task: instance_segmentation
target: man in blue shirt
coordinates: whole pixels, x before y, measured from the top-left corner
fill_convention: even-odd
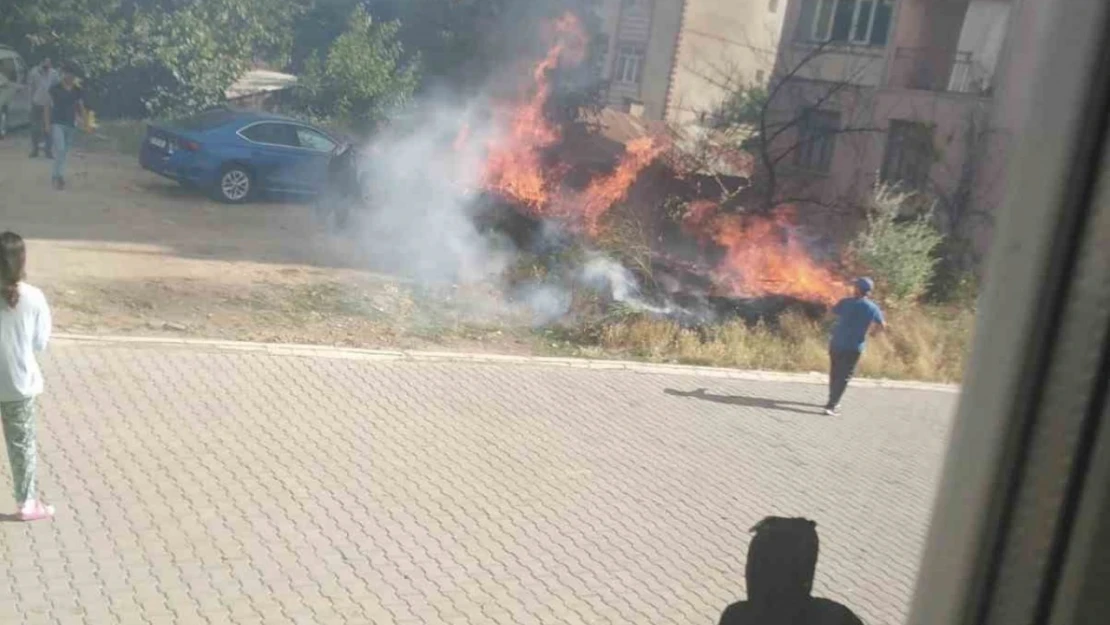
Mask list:
[[[855,297],[843,299],[835,305],[832,311],[837,318],[833,329],[829,348],[831,365],[830,367],[829,398],[824,411],[826,415],[834,416],[839,414],[838,406],[852,376],[865,346],[867,335],[873,323],[884,329],[886,328],[885,320],[879,306],[868,297],[874,286],[872,279],[863,277],[855,281]]]

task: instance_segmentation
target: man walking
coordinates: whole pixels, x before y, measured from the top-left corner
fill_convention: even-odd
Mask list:
[[[46,110],[46,122],[51,134],[53,145],[54,161],[52,177],[52,184],[59,190],[63,189],[65,184],[64,179],[67,157],[72,144],[78,121],[84,118],[85,112],[82,89],[77,85],[75,71],[72,67],[67,65],[62,72],[61,82],[50,88],[50,105]]]
[[[50,104],[50,89],[59,82],[58,73],[53,69],[51,59],[47,57],[30,71],[28,77],[28,84],[31,92],[32,104],[31,126],[30,130],[32,145],[31,158],[36,158],[39,153],[40,143],[44,146],[46,158],[52,158],[53,152],[46,119],[46,110]]]
[[[837,318],[832,333],[829,350],[830,358],[829,398],[824,411],[826,415],[835,416],[839,414],[839,404],[858,363],[865,346],[867,335],[873,324],[877,324],[881,329],[886,329],[885,319],[878,305],[868,297],[874,286],[872,279],[864,277],[856,280],[854,297],[843,299],[835,305],[832,311]]]

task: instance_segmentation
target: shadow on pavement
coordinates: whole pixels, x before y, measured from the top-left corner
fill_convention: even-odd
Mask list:
[[[808,403],[777,400],[758,397],[720,395],[708,393],[706,388],[701,388],[687,392],[669,388],[664,389],[664,393],[671,396],[692,398],[727,405],[760,408],[809,415],[819,415],[822,406]],[[808,410],[804,408],[812,408]]]
[[[819,540],[815,522],[804,518],[766,517],[752,529],[755,535],[749,545],[745,576],[748,598],[728,606],[722,615],[718,625],[767,625],[771,623],[797,625],[862,625],[861,619],[845,606],[832,600],[811,596],[819,550]]]

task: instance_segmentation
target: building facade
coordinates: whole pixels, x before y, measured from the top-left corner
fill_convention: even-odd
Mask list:
[[[931,202],[943,229],[968,235],[980,249],[985,245],[985,223],[1002,198],[1004,165],[1010,132],[1020,115],[1020,105],[1003,96],[1007,82],[1022,76],[1021,57],[1010,50],[1021,27],[1017,8],[1021,0],[789,0],[777,63],[771,83],[769,127],[776,130],[772,144],[774,197],[824,206],[861,207],[880,181],[915,193]]]
[[[601,0],[598,10],[602,21],[608,52],[600,67],[602,78],[609,83],[608,104],[614,108],[639,114],[648,119],[682,124],[692,122],[719,104],[730,88],[738,84],[765,83],[773,71],[787,0]]]

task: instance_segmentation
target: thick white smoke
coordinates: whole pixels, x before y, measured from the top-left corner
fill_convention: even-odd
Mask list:
[[[409,118],[379,134],[365,149],[360,169],[364,193],[370,200],[360,216],[361,241],[375,266],[427,284],[470,283],[496,279],[513,260],[515,252],[508,241],[493,234],[480,232],[474,219],[480,197],[483,160],[480,147],[489,143],[495,130],[479,118],[477,104],[463,108],[441,103],[427,103]],[[455,146],[455,139],[466,128],[471,140]]]
[[[426,100],[401,122],[380,133],[364,149],[359,167],[364,194],[369,200],[356,217],[359,246],[375,268],[430,286],[480,283],[500,286],[507,271],[521,255],[507,236],[478,226],[477,218],[483,207],[483,178],[487,148],[506,131],[481,112],[488,109],[488,102],[476,101],[460,106],[440,100]],[[565,282],[543,281],[500,290],[502,297],[494,312],[524,312],[535,325],[545,325],[567,316],[572,300],[571,288],[589,288],[633,309],[656,314],[669,314],[672,308],[652,305],[643,298],[633,273],[615,261],[595,251],[578,267],[558,267]],[[565,234],[558,225],[548,223],[539,228],[540,247],[563,245]]]

